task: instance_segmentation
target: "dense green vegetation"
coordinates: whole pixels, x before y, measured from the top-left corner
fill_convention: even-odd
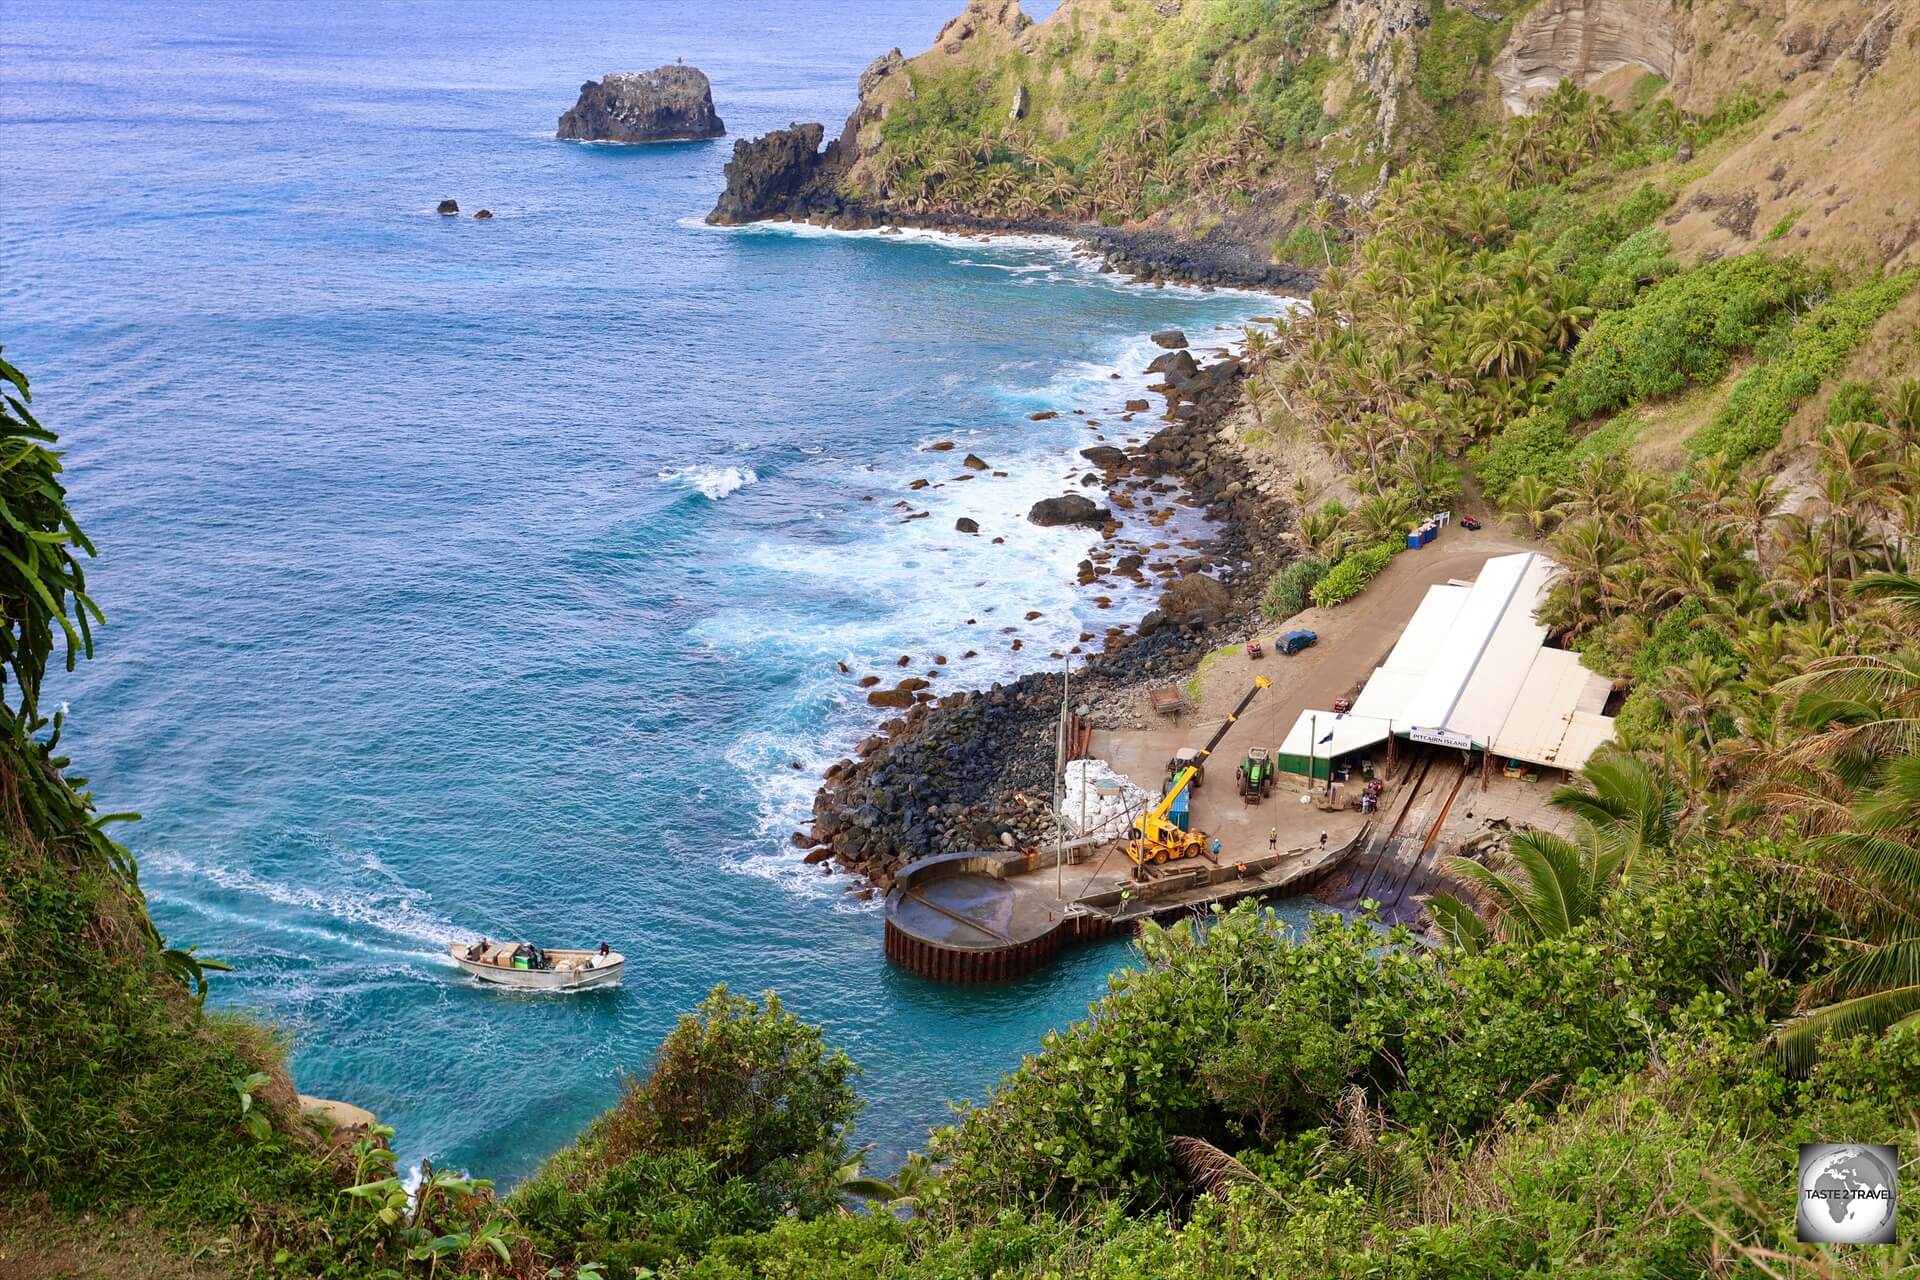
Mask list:
[[[818,1029],[801,1023],[769,996],[762,1005],[717,988],[694,1014],[686,1015],[665,1041],[647,1078],[630,1082],[621,1102],[514,1194],[508,1202],[546,1256],[563,1262],[598,1261],[622,1267],[651,1266],[703,1250],[714,1238],[767,1229],[783,1216],[815,1217],[835,1207],[841,1183],[852,1178],[846,1130],[859,1106],[851,1085],[856,1070],[845,1054],[825,1048]]]
[[[1290,617],[1305,607],[1312,589],[1326,574],[1329,566],[1323,561],[1311,556],[1303,556],[1294,560],[1273,575],[1263,596],[1262,609],[1267,618],[1277,621]]]
[[[936,74],[914,69],[912,94],[889,114],[868,176],[876,194],[919,212],[963,209],[1026,217],[1049,213],[1110,221],[1143,216],[1196,195],[1243,205],[1249,195],[1303,164],[1307,146],[1327,131],[1320,95],[1331,64],[1316,48],[1331,0],[1194,0],[1168,15],[1146,0],[1116,0],[1108,13],[1053,31],[1031,55],[1013,49],[983,66],[976,57]],[[1023,89],[1029,97],[1024,119],[1009,120],[1009,106]]]
[[[1359,549],[1345,556],[1316,583],[1310,593],[1314,605],[1328,607],[1343,603],[1356,595],[1386,567],[1396,550],[1395,544],[1381,543]]]

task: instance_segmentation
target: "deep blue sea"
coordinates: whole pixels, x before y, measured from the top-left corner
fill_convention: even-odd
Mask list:
[[[72,503],[101,550],[89,581],[109,617],[95,660],[52,686],[71,707],[68,743],[105,809],[145,813],[126,829],[162,932],[235,964],[214,1002],[263,1013],[288,1029],[300,1089],[365,1105],[399,1128],[399,1149],[511,1181],[580,1129],[712,983],[777,991],[864,1066],[861,1135],[895,1157],[1097,996],[1127,945],[1085,948],[1033,980],[995,989],[937,988],[887,966],[878,910],[802,864],[789,843],[824,769],[877,720],[848,676],[951,656],[937,683],[955,688],[1013,674],[1146,605],[1101,610],[1071,581],[1090,536],[1026,524],[1027,505],[1070,487],[1093,431],[1144,385],[1148,329],[1178,323],[1198,338],[1263,309],[1251,297],[1125,287],[1051,246],[704,227],[732,141],[639,148],[562,144],[551,133],[584,78],[684,59],[705,69],[734,138],[813,118],[839,129],[863,65],[890,47],[925,48],[959,0],[606,4],[6,3],[0,12],[0,336],[67,445]],[[613,945],[631,957],[622,988],[534,999],[481,990],[445,962],[444,941],[479,934]],[[1010,474],[960,481],[959,455],[922,451],[947,438]],[[494,220],[435,216],[445,196]]]

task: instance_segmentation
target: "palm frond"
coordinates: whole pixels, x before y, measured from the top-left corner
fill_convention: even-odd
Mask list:
[[[1817,1057],[1820,1040],[1828,1034],[1843,1036],[1864,1032],[1878,1033],[1911,1021],[1920,1014],[1920,986],[1908,986],[1869,994],[1831,1004],[1799,1016],[1777,1028],[1773,1037],[1774,1048],[1783,1065],[1796,1072],[1805,1072]]]

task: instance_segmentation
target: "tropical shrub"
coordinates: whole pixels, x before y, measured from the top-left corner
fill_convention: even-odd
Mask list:
[[[1560,485],[1569,477],[1576,440],[1565,414],[1546,407],[1511,422],[1500,433],[1475,450],[1475,470],[1488,497],[1503,502],[1521,476],[1532,476],[1550,485]]]
[[[1811,289],[1812,282],[1798,263],[1753,254],[1716,261],[1653,286],[1632,308],[1602,315],[1582,340],[1555,391],[1555,401],[1576,419],[1586,419],[1643,400],[1672,394],[1690,383],[1717,382],[1732,354],[1752,348],[1764,332]],[[1642,268],[1623,264],[1622,270]]]
[[[1836,371],[1873,326],[1920,278],[1919,268],[1852,288],[1836,295],[1792,328],[1765,360],[1736,381],[1722,410],[1687,442],[1687,450],[1696,458],[1719,454],[1731,463],[1741,463],[1777,446],[1795,407]]]
[[[727,1184],[737,1179],[763,1201],[768,1213],[816,1214],[835,1203],[836,1172],[848,1162],[847,1130],[860,1105],[852,1085],[858,1070],[844,1052],[826,1047],[820,1030],[788,1013],[771,992],[757,1001],[718,987],[663,1040],[650,1073],[628,1082],[620,1100],[513,1196],[515,1211],[525,1210],[538,1230],[558,1230],[543,1214],[568,1222],[578,1217],[626,1217],[630,1203],[657,1194],[658,1186],[691,1172],[713,1192],[716,1220],[728,1220],[746,1211]],[[689,1160],[661,1165],[662,1157]]]
[[[1387,566],[1397,549],[1392,543],[1381,543],[1352,552],[1331,568],[1311,589],[1310,596],[1315,606],[1330,607],[1343,603],[1355,596]]]
[[[1290,617],[1305,607],[1311,590],[1328,572],[1326,561],[1308,555],[1290,563],[1271,576],[1261,603],[1262,612],[1269,620],[1278,621]]]

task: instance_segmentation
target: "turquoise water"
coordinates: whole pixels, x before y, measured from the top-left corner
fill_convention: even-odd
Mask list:
[[[1144,385],[1145,331],[1173,323],[1201,336],[1262,309],[1252,297],[1122,288],[1054,247],[704,228],[731,142],[628,149],[560,144],[550,132],[583,78],[683,57],[707,70],[733,135],[846,114],[860,67],[891,45],[923,48],[956,5],[47,5],[9,0],[0,27],[0,342],[34,379],[37,409],[67,438],[74,505],[102,551],[91,582],[109,615],[97,660],[56,686],[71,708],[69,742],[105,808],[146,814],[127,834],[164,933],[236,964],[215,1002],[265,1013],[289,1029],[300,1088],[366,1105],[399,1127],[401,1152],[516,1178],[606,1106],[668,1027],[714,983],[778,991],[865,1066],[862,1135],[895,1156],[1096,996],[1127,946],[1087,947],[1033,980],[991,991],[936,988],[888,968],[876,908],[801,865],[786,838],[804,818],[819,776],[875,719],[836,661],[862,672],[979,649],[940,680],[986,683],[1115,620],[1070,584],[1088,536],[1026,525],[1026,506],[1069,485],[1092,432],[1076,417],[1027,422],[1041,406],[1110,419]],[[521,998],[474,987],[443,960],[442,942],[479,933],[615,946],[631,957],[622,989],[568,998]],[[1010,473],[972,479],[920,446],[945,437]],[[496,213],[491,223],[433,215],[445,196]]]

